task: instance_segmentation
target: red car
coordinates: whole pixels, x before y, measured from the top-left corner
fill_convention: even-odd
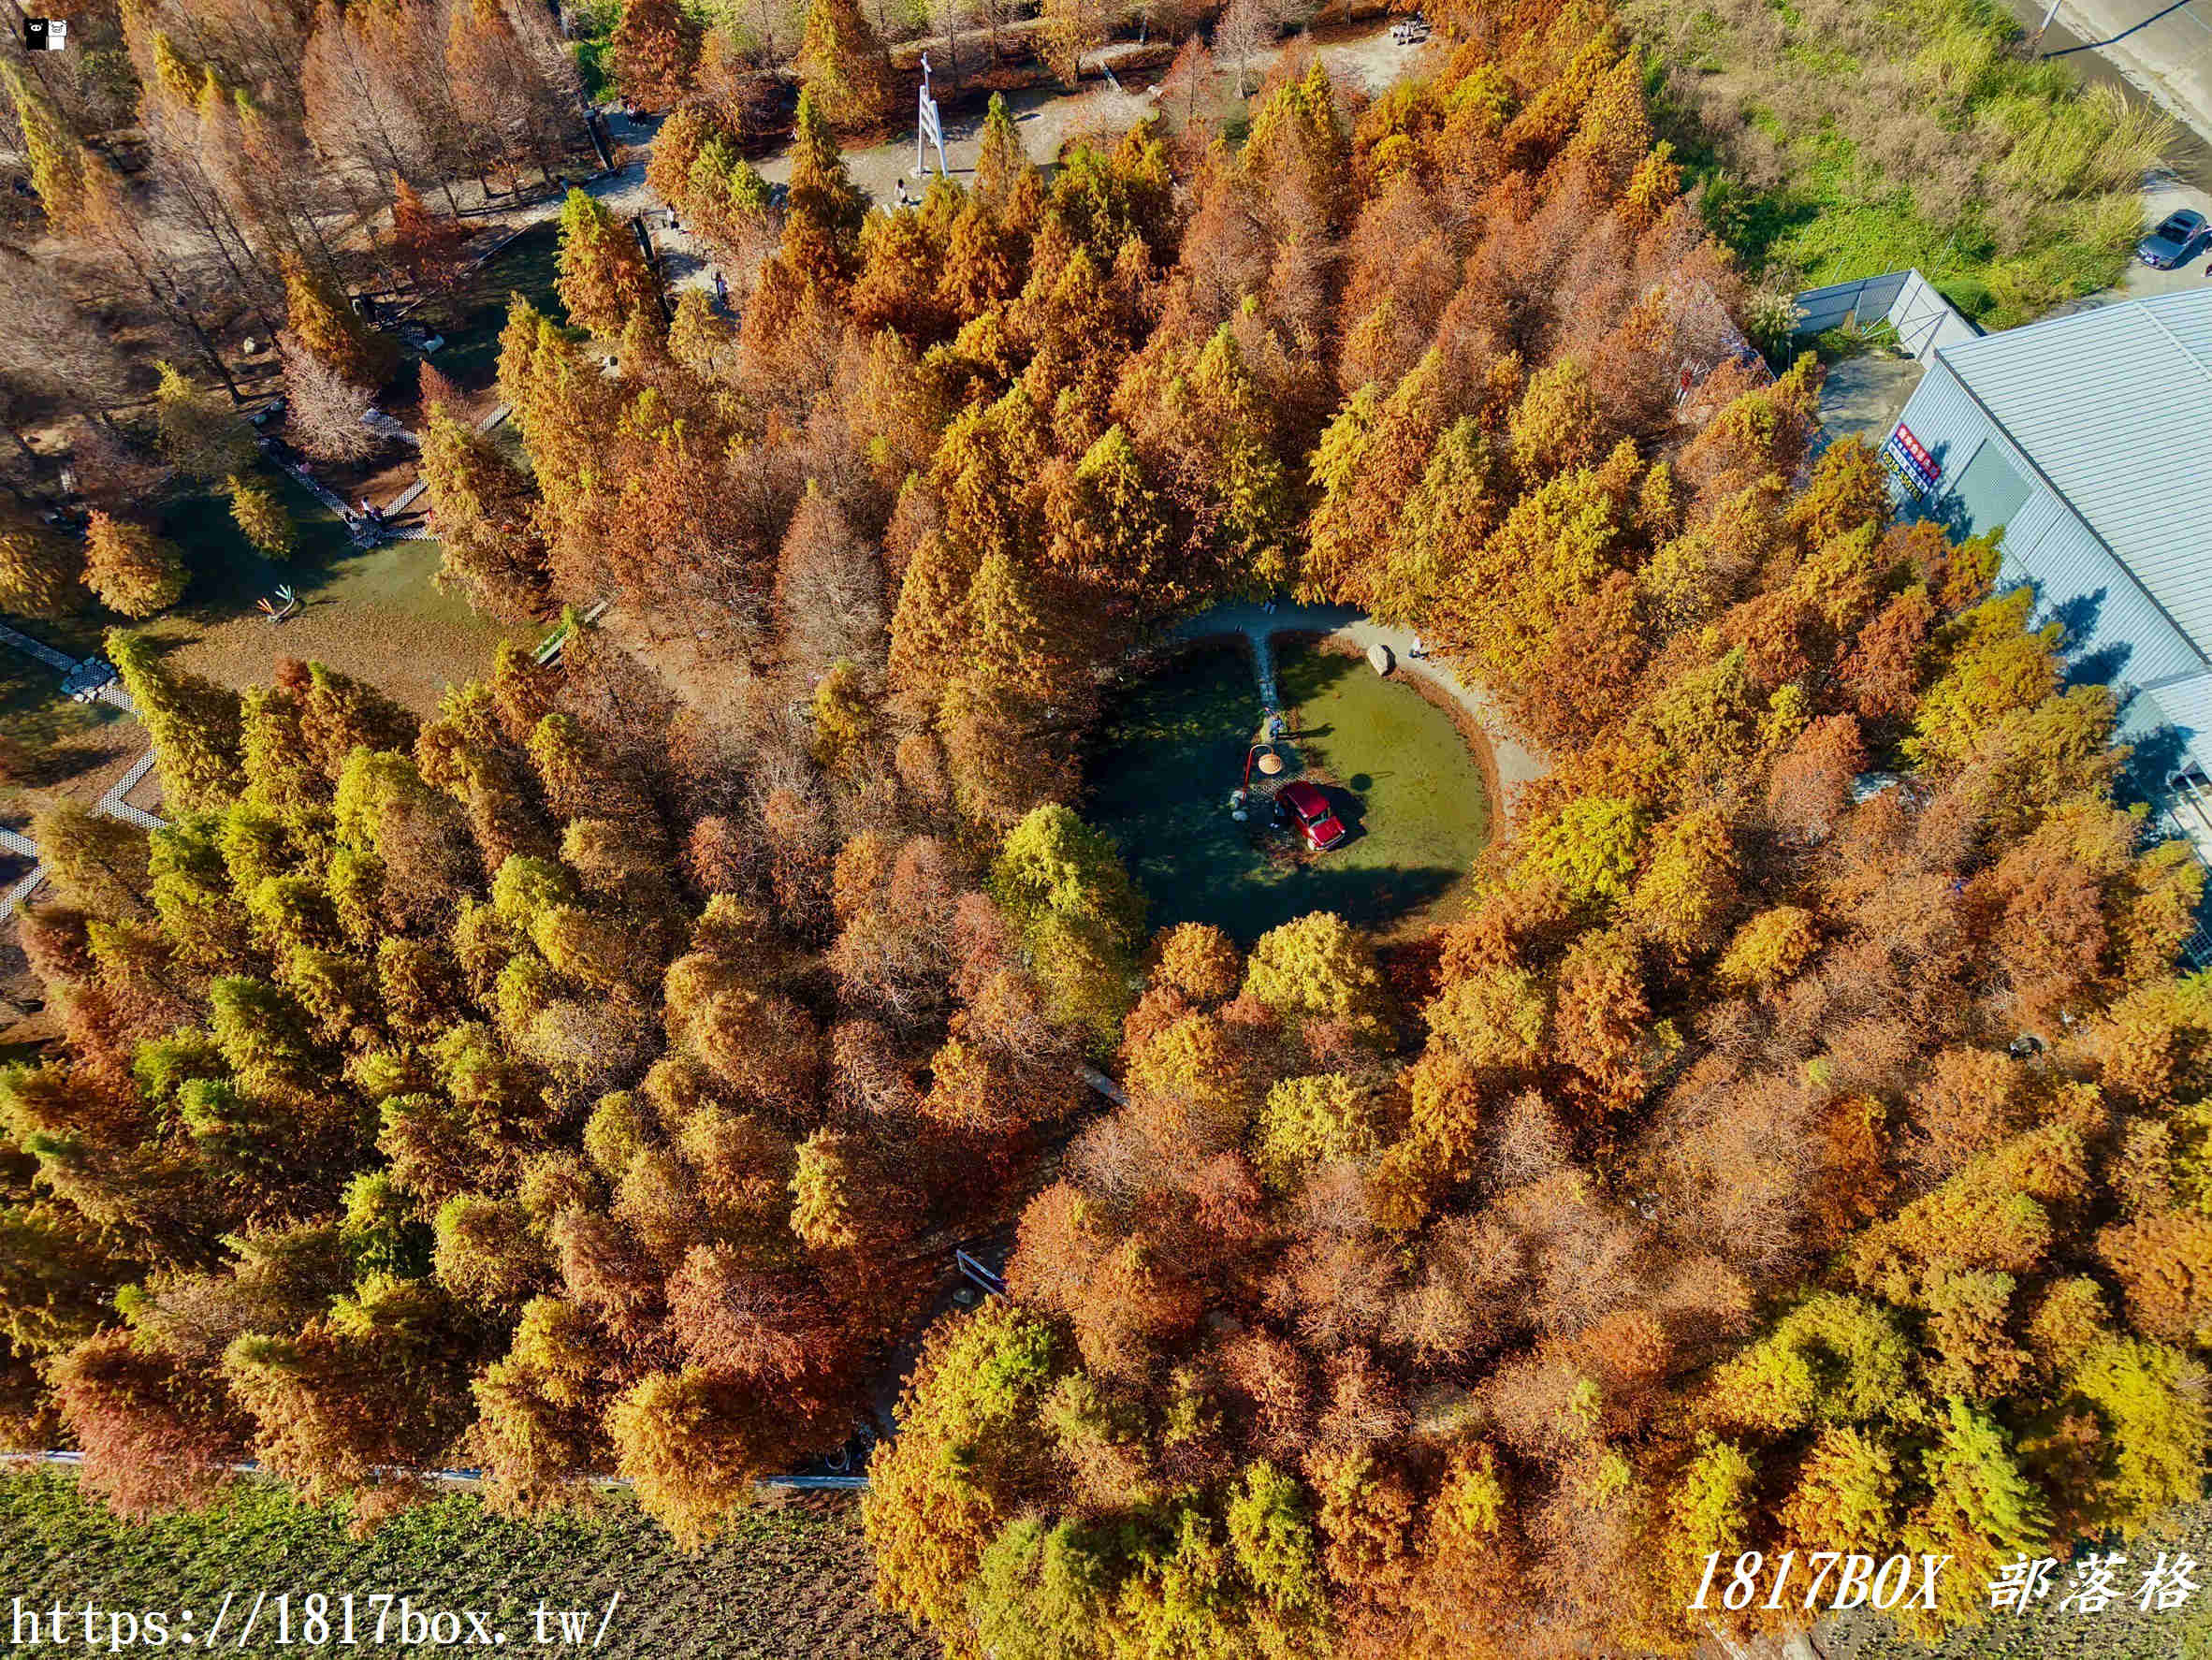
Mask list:
[[[1283,787],[1276,796],[1278,816],[1297,824],[1310,846],[1317,851],[1327,851],[1346,839],[1346,827],[1333,813],[1321,791],[1309,782],[1299,780]]]

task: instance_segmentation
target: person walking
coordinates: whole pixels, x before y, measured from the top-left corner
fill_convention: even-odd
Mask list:
[[[728,306],[728,290],[726,281],[721,271],[718,268],[713,274],[713,284],[715,292],[717,308],[726,311]]]

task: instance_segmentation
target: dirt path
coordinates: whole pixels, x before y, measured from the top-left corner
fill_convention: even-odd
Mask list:
[[[1117,136],[1154,111],[1157,89],[1118,86],[1101,79],[1086,80],[1073,92],[1037,87],[1009,95],[1008,103],[1030,159],[1041,165],[1051,163],[1064,140],[1089,133]],[[1387,21],[1343,37],[1316,43],[1315,52],[1330,69],[1358,79],[1371,95],[1380,93],[1400,79],[1419,57],[1419,50],[1393,44]],[[907,179],[913,193],[915,147],[910,128],[895,142],[848,152],[845,160],[853,182],[878,204],[892,204],[898,180]],[[982,111],[978,109],[947,116],[945,138],[946,160],[954,178],[971,175],[979,156]],[[773,182],[788,182],[791,160],[786,150],[760,164],[762,175]],[[1288,41],[1254,57],[1251,73],[1254,84],[1294,41]]]
[[[1502,798],[1492,805],[1503,820],[1518,789],[1548,773],[1549,765],[1542,756],[1514,735],[1500,706],[1487,692],[1465,682],[1436,657],[1413,658],[1414,633],[1385,625],[1348,607],[1283,604],[1270,609],[1257,602],[1218,605],[1186,620],[1172,631],[1172,637],[1189,639],[1231,633],[1244,634],[1252,643],[1256,663],[1272,663],[1272,636],[1284,633],[1315,633],[1347,644],[1363,653],[1376,643],[1388,648],[1396,663],[1393,672],[1441,690],[1478,730],[1490,750],[1488,770],[1496,779]],[[1262,696],[1273,695],[1262,668]]]

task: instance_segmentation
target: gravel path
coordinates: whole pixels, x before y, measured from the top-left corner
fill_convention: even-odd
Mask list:
[[[1183,621],[1171,632],[1171,638],[1189,639],[1230,633],[1242,633],[1251,641],[1257,663],[1272,665],[1271,636],[1283,632],[1316,633],[1354,646],[1363,653],[1375,643],[1388,647],[1396,663],[1394,673],[1423,681],[1443,691],[1480,731],[1489,747],[1492,768],[1504,799],[1493,805],[1503,818],[1521,787],[1549,773],[1548,762],[1513,734],[1499,704],[1485,691],[1463,681],[1435,657],[1412,658],[1413,633],[1385,625],[1348,607],[1281,604],[1271,611],[1257,602],[1216,606]],[[1263,667],[1263,696],[1271,692]]]

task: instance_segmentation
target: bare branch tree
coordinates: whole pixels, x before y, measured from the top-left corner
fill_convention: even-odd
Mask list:
[[[1251,69],[1254,58],[1275,39],[1276,32],[1275,14],[1266,0],[1231,0],[1215,29],[1214,47],[1216,57],[1233,66],[1239,96],[1248,96],[1252,89]]]
[[[456,98],[462,111],[474,165],[517,178],[523,166],[533,166],[548,177],[561,159],[565,143],[580,127],[580,94],[574,65],[549,14],[540,5],[487,3],[457,14],[446,42],[446,60]]]
[[[288,332],[280,337],[285,381],[285,430],[287,436],[310,456],[327,462],[342,463],[364,459],[383,443],[381,437],[363,421],[372,404],[372,393],[349,382],[322,364]]]
[[[943,64],[934,66],[941,77],[941,84],[949,91],[957,89],[961,80],[959,40],[961,30],[969,24],[978,8],[976,0],[925,0],[925,13],[932,32],[944,37]]]
[[[96,416],[131,396],[133,367],[105,327],[80,308],[52,266],[0,245],[0,371],[65,407]]]
[[[1187,36],[1178,51],[1159,86],[1160,107],[1171,112],[1178,129],[1187,129],[1195,124],[1220,71],[1201,37],[1194,33]]]

